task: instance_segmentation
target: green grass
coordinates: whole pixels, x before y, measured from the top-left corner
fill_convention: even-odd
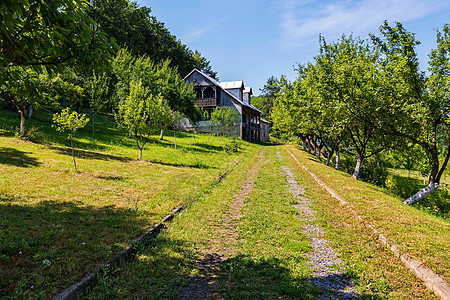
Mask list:
[[[137,160],[139,152],[134,142],[108,118],[102,117],[96,125],[96,132],[94,137],[89,125],[78,133],[75,141],[77,166],[80,172],[74,173],[69,142],[65,134],[56,132],[51,126],[51,115],[46,113],[35,113],[35,119],[27,122],[27,126],[40,127],[39,143],[18,140],[11,129],[18,121],[17,115],[0,109],[0,157],[0,297],[22,298],[50,298],[95,269],[96,265],[109,259],[113,254],[127,246],[130,241],[152,226],[175,207],[202,193],[218,175],[253,150],[255,146],[241,141],[241,151],[230,154],[223,150],[229,140],[225,138],[215,139],[206,136],[181,133],[177,135],[178,149],[173,149],[173,132],[167,131],[163,142],[155,135],[144,149],[142,162]]]
[[[195,263],[202,258],[202,253],[211,253],[214,257],[214,250],[218,245],[229,250],[224,256],[225,261],[215,271],[217,287],[216,294],[209,296],[230,299],[314,299],[320,291],[310,286],[306,280],[312,274],[308,267],[306,253],[310,251],[309,240],[302,234],[295,214],[292,208],[293,197],[286,191],[286,179],[282,175],[279,162],[274,159],[275,147],[267,147],[262,162],[260,172],[252,192],[247,197],[241,213],[242,217],[234,222],[232,226],[236,229],[237,239],[223,237],[223,224],[229,216],[235,194],[239,192],[249,169],[258,162],[257,151],[252,157],[241,163],[215,188],[204,194],[179,215],[174,220],[153,242],[150,248],[142,251],[136,261],[124,267],[113,276],[105,279],[91,291],[86,294],[85,299],[123,298],[128,299],[144,298],[149,299],[171,299],[176,298],[181,289],[188,284],[190,276],[195,276],[201,272]]]
[[[449,282],[450,278],[450,246],[448,242],[450,238],[450,225],[448,221],[430,215],[416,208],[403,205],[400,199],[387,195],[381,188],[362,182],[351,179],[349,175],[326,166],[305,151],[299,150],[293,146],[288,146],[298,159],[353,206],[357,212],[373,224],[394,243],[402,246],[401,252],[415,257]],[[317,199],[317,209],[322,212],[323,219],[331,238],[346,258],[350,267],[349,272],[359,278],[363,290],[390,295],[388,298],[403,297],[410,295],[423,295],[416,297],[433,298],[432,294],[426,291],[421,283],[387,250],[379,243],[369,230],[344,208],[340,207],[335,199],[331,198],[324,190],[318,187],[309,174],[304,171],[301,167],[297,165],[296,170],[300,181],[310,193],[310,198]],[[295,163],[291,158],[291,162],[294,167]]]

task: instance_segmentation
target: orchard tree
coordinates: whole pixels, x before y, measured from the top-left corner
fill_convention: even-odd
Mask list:
[[[117,116],[119,123],[130,132],[134,135],[138,147],[140,152],[139,157],[141,161],[143,149],[150,136],[162,128],[165,124],[169,124],[172,118],[172,114],[169,107],[160,94],[155,95],[139,81],[131,83],[128,97],[120,103]]]
[[[85,91],[88,95],[89,99],[89,102],[92,114],[92,130],[94,136],[95,134],[95,117],[101,110],[105,108],[108,102],[107,98],[109,91],[109,76],[105,73],[100,73],[98,74],[94,71],[91,77],[86,80]]]
[[[37,108],[42,105],[50,102],[50,98],[47,92],[48,88],[51,82],[51,80],[45,72],[40,74],[28,67],[15,67],[10,69],[10,71],[15,73],[14,79],[10,77],[0,83],[0,89],[10,100],[20,114],[20,122],[19,137],[22,138],[25,136],[26,132],[25,124],[27,111],[31,107]]]
[[[95,22],[88,18],[89,3],[84,0],[58,0],[44,1],[22,0],[5,0],[0,2],[0,12],[2,16],[2,25],[0,29],[0,63],[2,75],[0,81],[15,76],[17,72],[10,72],[11,68],[19,66],[28,66],[40,72],[42,66],[51,71],[56,69],[63,63],[75,59],[81,61],[95,61],[107,58],[109,54],[114,52],[115,42],[109,39],[95,26]]]
[[[75,153],[74,148],[73,139],[78,129],[83,128],[89,121],[85,114],[79,114],[76,112],[70,112],[70,108],[66,108],[59,113],[55,113],[53,116],[53,122],[52,127],[55,127],[57,131],[64,132],[68,132],[69,137],[71,142],[72,153],[74,165],[75,172],[78,172],[75,159]]]
[[[430,159],[431,167],[428,184],[425,188],[403,202],[407,204],[411,204],[420,200],[437,188],[450,156],[448,149],[450,135],[449,131],[450,97],[450,29],[448,24],[444,26],[442,31],[437,31],[437,48],[431,51],[429,63],[429,70],[430,74],[428,78],[420,71],[415,48],[419,43],[413,34],[407,31],[401,23],[396,23],[394,28],[386,22],[380,27],[381,37],[371,36],[383,55],[382,65],[383,69],[383,81],[379,95],[383,102],[378,112],[385,133],[406,139],[420,146]],[[441,164],[439,158],[440,154],[438,146],[439,138],[445,150],[443,163]]]
[[[221,120],[224,128],[227,133],[227,136],[230,137],[230,134],[233,127],[234,126],[240,121],[240,114],[234,109],[230,107],[223,107],[225,108],[221,108]]]
[[[186,118],[182,113],[175,111],[173,111],[173,121],[174,139],[174,144],[175,150],[177,149],[176,134],[183,129],[184,122],[186,119]]]

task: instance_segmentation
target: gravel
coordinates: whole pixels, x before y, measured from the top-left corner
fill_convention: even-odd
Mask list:
[[[311,201],[306,197],[304,188],[299,185],[295,178],[295,176],[289,167],[283,165],[281,168],[287,179],[287,189],[298,202],[292,206],[300,213],[298,218],[303,224],[303,233],[311,239],[311,243],[313,250],[309,255],[309,263],[313,271],[313,275],[310,281],[316,286],[323,290],[318,299],[357,299],[360,295],[354,285],[353,281],[342,273],[343,264],[336,251],[329,245],[329,241],[324,238],[325,231],[316,222],[316,213],[312,208]],[[283,160],[279,152],[276,153],[279,161]]]

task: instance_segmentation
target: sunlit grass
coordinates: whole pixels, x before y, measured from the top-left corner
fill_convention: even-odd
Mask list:
[[[436,217],[410,206],[403,205],[401,200],[385,193],[383,189],[369,184],[351,179],[349,175],[342,172],[338,172],[318,161],[306,152],[297,149],[293,146],[289,146],[289,150],[293,151],[297,158],[354,207],[359,214],[363,216],[384,234],[395,244],[401,245],[401,252],[415,257],[448,281],[450,280],[450,243],[450,224],[446,221]],[[364,232],[363,224],[359,224],[350,213],[339,207],[336,201],[328,196],[326,191],[314,187],[314,193],[313,198],[319,200],[319,207],[330,220],[335,220],[341,226],[350,226],[339,229],[329,227],[336,232],[345,233],[343,237],[348,234],[347,229],[354,228],[350,236],[354,235],[359,230]],[[315,184],[307,173],[297,166],[297,170],[302,181],[306,182],[310,181],[309,186],[313,187]],[[380,268],[398,262],[388,250],[379,250],[383,252],[387,251],[384,255],[393,262],[386,260],[380,264]],[[353,243],[358,251],[346,249],[357,257],[364,256],[364,246],[359,243]],[[365,240],[364,236],[371,233],[360,233],[361,243]],[[380,258],[376,255],[368,254],[373,260]],[[372,236],[373,240],[367,242],[377,244],[376,238]],[[391,288],[400,284],[391,282]],[[390,271],[386,269],[386,272],[400,272],[396,269]],[[334,240],[340,241],[340,237]],[[402,288],[406,288],[405,282]]]
[[[230,154],[223,151],[224,145],[230,141],[222,137],[217,140],[200,134],[183,133],[177,135],[178,149],[174,149],[172,132],[168,130],[162,142],[157,135],[153,137],[145,148],[142,162],[137,160],[139,152],[132,139],[107,118],[101,118],[96,124],[96,132],[94,136],[89,125],[78,133],[75,140],[77,166],[80,173],[75,173],[67,136],[57,132],[51,127],[49,114],[35,114],[35,119],[27,122],[27,126],[40,127],[39,144],[14,138],[13,125],[17,120],[14,114],[0,110],[0,122],[6,125],[0,126],[0,295],[4,296],[33,298],[38,297],[50,298],[95,269],[98,264],[105,261],[111,256],[156,223],[176,206],[196,197],[221,173],[247,154],[255,146],[242,142],[241,151]]]

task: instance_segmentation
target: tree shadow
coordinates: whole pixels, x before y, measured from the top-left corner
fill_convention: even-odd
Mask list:
[[[53,298],[57,292],[63,290],[89,273],[95,271],[97,265],[108,260],[112,255],[125,247],[132,240],[145,232],[142,228],[154,226],[146,221],[153,215],[149,214],[144,217],[135,209],[118,208],[113,206],[97,207],[85,205],[79,202],[42,201],[36,204],[26,204],[27,198],[22,202],[3,201],[0,197],[0,293],[3,297],[22,298]]]
[[[240,255],[226,259],[216,254],[207,254],[199,258],[197,253],[192,250],[193,243],[185,240],[170,239],[162,235],[150,241],[146,248],[139,253],[136,260],[129,265],[123,267],[112,276],[102,278],[98,284],[85,294],[85,299],[99,299],[106,298],[112,295],[116,298],[169,299],[357,299],[361,298],[378,299],[376,295],[362,295],[337,292],[325,284],[332,282],[340,281],[339,289],[353,289],[352,281],[347,278],[343,281],[342,276],[333,275],[322,277],[295,276],[285,265],[281,259],[273,258],[266,259]]]
[[[31,154],[31,152],[26,152],[22,151],[12,148],[5,147],[1,147],[0,150],[0,163],[3,164],[11,165],[24,168],[35,167],[39,166],[41,163],[35,158],[28,155],[29,154]]]
[[[191,168],[202,169],[217,169],[217,167],[211,166],[208,165],[202,162],[198,161],[191,163],[172,163],[159,160],[155,160],[147,160],[145,161],[149,162],[153,164],[157,164],[166,166],[179,167]]]
[[[77,149],[75,149],[75,154],[77,158],[98,160],[113,161],[128,162],[133,160],[133,159],[125,157],[118,156],[92,151]],[[50,145],[46,146],[52,150],[60,154],[66,155],[68,156],[72,156],[72,149],[68,147],[62,147]]]
[[[209,145],[211,144],[201,143],[196,143],[195,146],[202,148],[209,151],[217,151],[217,152],[225,150],[223,146]]]

